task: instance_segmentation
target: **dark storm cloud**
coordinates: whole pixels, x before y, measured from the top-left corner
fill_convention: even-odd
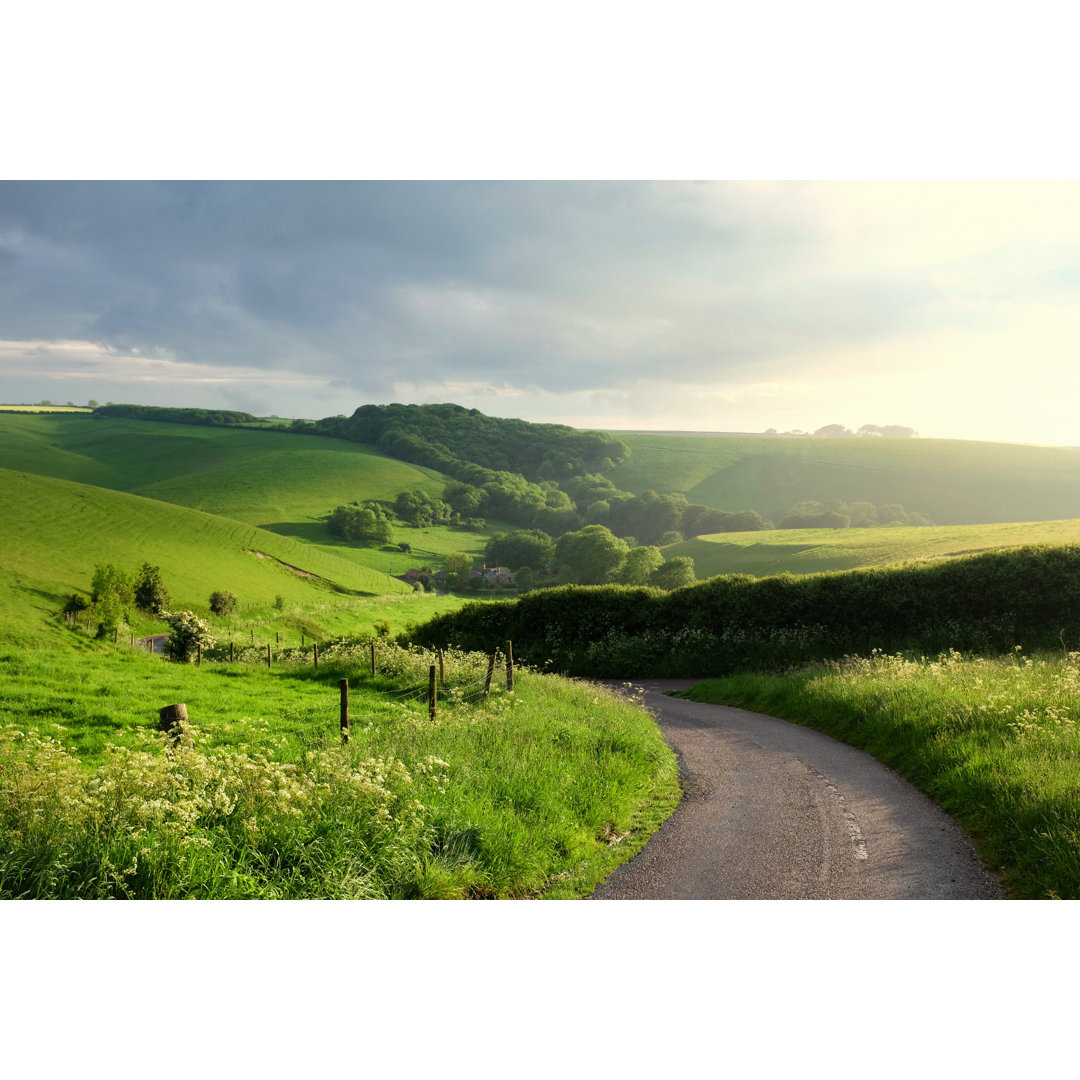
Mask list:
[[[765,201],[737,186],[609,183],[74,183],[0,183],[0,337],[10,340],[82,340],[196,364],[318,371],[332,382],[384,395],[399,381],[490,380],[557,391],[630,382],[663,366],[686,381],[779,368],[790,352],[869,339],[931,310],[935,290],[870,274],[821,273],[819,228],[800,209],[799,189],[783,187]]]

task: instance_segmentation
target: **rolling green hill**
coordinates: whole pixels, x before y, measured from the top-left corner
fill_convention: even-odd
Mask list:
[[[437,472],[392,459],[372,448],[343,440],[285,432],[170,424],[139,420],[102,419],[88,416],[0,415],[0,467],[101,486],[224,515],[262,527],[317,519],[342,501],[391,498],[400,490],[415,487],[438,495],[444,483]]]
[[[199,426],[139,420],[70,416],[0,414],[0,467],[122,491],[242,521],[321,548],[343,560],[387,574],[399,574],[416,565],[440,566],[447,553],[464,552],[479,558],[488,537],[504,524],[493,520],[483,533],[453,531],[446,528],[398,529],[394,540],[409,541],[414,551],[408,554],[346,544],[329,537],[322,518],[338,503],[393,498],[399,491],[416,488],[434,496],[441,495],[446,479],[431,469],[398,461],[369,446],[339,439],[288,432]]]
[[[48,622],[71,593],[87,591],[96,564],[110,562],[134,571],[145,562],[160,566],[175,605],[203,609],[212,590],[229,588],[248,604],[272,604],[278,595],[291,604],[310,605],[328,598],[404,594],[411,592],[403,583],[329,552],[238,521],[91,485],[0,469],[0,503],[4,508],[4,540],[0,586],[0,617],[7,632],[36,627]]]
[[[609,474],[618,487],[638,494],[646,490],[684,493],[690,501],[728,510],[753,509],[776,522],[798,501],[868,501],[879,506],[894,503],[928,515],[938,525],[1055,520],[1080,517],[1080,450],[1072,448],[924,439],[678,436],[669,434],[619,434],[631,449],[631,456]]]
[[[1035,544],[1060,545],[1080,543],[1080,519],[944,527],[782,530],[702,536],[664,548],[665,557],[692,556],[697,577],[701,580],[721,574],[744,574],[761,577],[785,573],[806,574],[927,561],[997,549],[1019,547]]]

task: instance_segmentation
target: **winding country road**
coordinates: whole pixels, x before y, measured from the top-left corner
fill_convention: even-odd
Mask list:
[[[694,680],[648,680],[634,684],[646,690],[644,704],[654,713],[668,743],[679,754],[684,800],[638,855],[612,873],[594,892],[592,899],[1003,899],[1000,883],[981,864],[967,835],[938,807],[897,774],[863,752],[810,729],[749,711],[667,697],[664,691],[692,686]]]

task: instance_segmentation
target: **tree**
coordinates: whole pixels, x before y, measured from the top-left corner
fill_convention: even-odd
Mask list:
[[[633,548],[628,551],[618,574],[618,583],[637,586],[646,585],[650,576],[664,561],[663,556],[658,547],[654,546],[643,546]]]
[[[671,590],[693,584],[696,580],[694,561],[691,557],[679,556],[668,560],[650,574],[648,584],[667,590]]]
[[[469,583],[472,566],[472,558],[466,553],[451,553],[444,558],[443,570],[446,575],[446,581],[448,585],[461,587]]]
[[[536,587],[536,574],[532,568],[528,566],[522,566],[515,573],[515,585],[519,593],[525,593],[530,591]]]
[[[496,533],[489,541],[485,548],[485,561],[490,566],[505,566],[512,570],[525,566],[540,570],[550,565],[554,555],[554,545],[550,536],[541,530],[527,529],[508,533]]]
[[[589,525],[578,531],[564,534],[555,544],[555,558],[562,575],[567,581],[583,584],[598,584],[615,580],[630,548],[625,541],[616,537],[608,528],[600,525]]]
[[[95,617],[99,621],[98,637],[104,636],[129,620],[135,603],[133,582],[131,576],[120,568],[110,564],[101,564],[96,566],[91,586],[91,598]]]
[[[851,437],[854,433],[849,429],[840,424],[830,424],[818,429],[813,433],[815,437]]]
[[[135,584],[134,591],[134,599],[136,606],[142,610],[158,615],[169,607],[169,594],[161,579],[160,568],[144,562]]]
[[[229,590],[217,590],[210,595],[209,602],[210,609],[213,613],[220,616],[228,616],[236,613],[239,608],[239,601],[237,596]]]
[[[331,534],[350,542],[371,543],[388,543],[392,535],[392,526],[386,513],[377,503],[369,502],[362,506],[353,506],[339,505],[328,516],[327,527]]]

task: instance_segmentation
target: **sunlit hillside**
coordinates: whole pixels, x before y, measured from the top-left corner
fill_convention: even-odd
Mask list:
[[[701,536],[663,549],[666,557],[692,556],[698,579],[724,574],[746,574],[759,577],[785,573],[807,574],[941,559],[996,549],[1027,546],[1034,544],[1059,545],[1080,543],[1080,520],[1070,520],[941,527],[899,527],[891,528],[780,530]]]
[[[325,551],[234,520],[98,487],[0,469],[0,503],[4,508],[3,573],[0,577],[0,611],[9,629],[32,628],[52,620],[70,594],[88,592],[95,565],[108,562],[135,571],[146,561],[158,566],[176,603],[186,607],[204,608],[211,591],[228,588],[248,604],[273,604],[279,595],[288,603],[313,604],[331,597],[357,597],[411,592],[403,583]]]
[[[631,491],[683,492],[690,501],[728,510],[752,509],[776,522],[797,502],[805,500],[900,504],[907,510],[926,514],[938,525],[1051,520],[1080,517],[1080,449],[931,439],[757,437],[724,437],[624,434],[619,436],[631,447],[632,455],[609,475],[618,487]]]

